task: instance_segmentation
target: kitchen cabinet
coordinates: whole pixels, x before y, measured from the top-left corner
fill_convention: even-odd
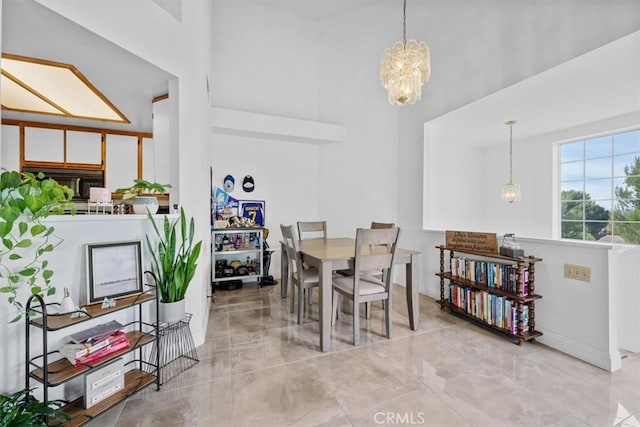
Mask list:
[[[66,159],[67,163],[102,165],[102,134],[97,132],[69,131],[66,131]]]
[[[64,144],[64,130],[60,129],[54,129],[34,127],[24,127],[24,162],[47,162],[64,163],[65,159]]]
[[[6,170],[20,170],[20,155],[19,132],[19,127],[11,125],[2,125],[2,133],[0,142],[1,146],[0,157],[0,166]]]
[[[106,167],[105,186],[114,192],[117,188],[128,187],[133,184],[133,180],[138,178],[138,138],[134,136],[118,135],[108,134],[106,137]]]

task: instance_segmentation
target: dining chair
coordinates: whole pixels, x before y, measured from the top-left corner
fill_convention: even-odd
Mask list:
[[[372,221],[369,229],[386,229],[395,228],[395,223],[387,223]],[[367,302],[365,305],[365,319],[371,319],[371,302]],[[382,277],[382,272],[377,272],[373,274],[376,276]],[[384,301],[382,301],[383,307],[384,309]]]
[[[311,297],[312,287],[319,287],[319,271],[315,268],[304,266],[302,260],[299,250],[298,241],[294,234],[293,225],[280,225],[282,235],[286,250],[291,278],[291,291],[290,312],[294,313],[295,297],[295,288],[298,287],[298,324],[302,324],[304,313],[304,295],[306,290],[309,296],[309,307],[311,304]]]
[[[385,229],[394,228],[396,224],[392,223],[384,223],[380,222],[372,221],[370,227],[372,229]]]
[[[380,300],[384,301],[386,337],[391,338],[391,286],[393,262],[400,230],[396,228],[382,229],[366,229],[358,228],[356,232],[354,274],[350,276],[334,276],[333,281],[333,307],[332,324],[335,324],[338,313],[338,303],[339,297],[345,297],[351,300],[353,304],[352,312],[353,318],[353,345],[359,345],[360,338],[359,313],[360,303]],[[371,274],[372,271],[382,271],[382,278]]]
[[[313,238],[320,238],[327,239],[327,226],[326,221],[297,221],[298,234],[301,241],[302,240]]]

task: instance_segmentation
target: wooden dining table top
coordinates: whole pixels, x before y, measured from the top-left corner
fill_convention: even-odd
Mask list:
[[[299,240],[299,250],[304,256],[313,258],[319,261],[336,260],[341,260],[350,259],[355,257],[355,238],[341,238],[313,239]],[[419,252],[407,249],[397,248],[394,263],[403,264],[409,262],[411,255]]]

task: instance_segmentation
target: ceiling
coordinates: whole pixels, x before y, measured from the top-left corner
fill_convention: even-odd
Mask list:
[[[16,119],[143,132],[152,132],[152,98],[168,93],[168,81],[174,77],[166,72],[74,23],[32,0],[2,0],[2,52],[72,64],[130,120],[131,124],[121,124],[105,121],[85,119],[75,119],[45,115],[2,111],[2,118]]]
[[[520,120],[514,129],[514,141],[556,130],[560,123],[573,123],[577,125],[627,112],[640,110],[640,37],[635,34],[595,50],[433,120],[430,124],[446,131],[446,138],[459,144],[485,146],[503,142],[507,133],[504,121],[511,119]],[[166,72],[51,11],[33,0],[2,0],[2,48],[4,52],[74,64],[131,122],[130,126],[92,120],[77,120],[3,111],[2,117],[140,131],[152,131],[151,101],[154,97],[168,93],[167,81],[174,77]],[[320,20],[372,6],[384,0],[245,0],[249,4],[259,4],[307,19]],[[153,0],[179,20],[182,0]],[[574,105],[580,105],[580,114],[576,115]]]
[[[354,10],[368,6],[382,0],[250,0],[261,5],[287,12],[293,15],[307,19],[319,21],[353,11]]]
[[[485,147],[508,141],[509,129],[503,122],[514,119],[519,121],[513,128],[514,142],[591,123],[631,114],[637,114],[640,110],[640,32],[636,32],[596,49],[441,116],[427,123],[431,130],[437,134],[441,142],[474,147]]]

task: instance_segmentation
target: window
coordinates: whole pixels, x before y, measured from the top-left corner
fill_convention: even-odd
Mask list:
[[[587,240],[640,244],[640,129],[628,131],[560,144],[560,198],[561,238]]]

